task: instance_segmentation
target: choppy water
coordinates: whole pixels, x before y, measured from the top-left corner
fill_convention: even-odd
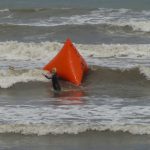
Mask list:
[[[150,134],[149,123],[149,116],[150,108],[148,104],[150,96],[149,92],[150,84],[149,45],[123,45],[117,44],[108,45],[104,44],[94,45],[76,44],[76,47],[85,58],[89,65],[90,70],[83,83],[79,88],[67,82],[61,81],[61,85],[64,90],[58,94],[54,94],[51,90],[51,84],[42,75],[42,66],[55,56],[63,44],[55,42],[27,43],[13,42],[1,42],[1,69],[0,73],[1,79],[0,83],[1,89],[1,123],[0,133],[11,132],[27,134],[44,134],[53,133],[57,134],[68,133],[77,133],[84,132],[87,130],[96,130],[127,131],[134,134]]]
[[[133,1],[91,1],[84,1],[80,2],[80,8],[78,2],[66,1],[53,2],[47,1],[19,1],[6,1],[1,3],[0,16],[0,133],[18,133],[24,135],[37,135],[62,134],[66,137],[65,133],[73,135],[81,132],[94,131],[94,134],[108,130],[115,132],[117,131],[126,132],[137,135],[150,134],[150,108],[149,104],[150,96],[150,38],[150,16],[149,1],[143,1]],[[60,83],[63,89],[62,93],[54,93],[51,89],[51,82],[41,76],[43,66],[58,53],[67,37],[72,39],[76,47],[87,62],[90,69],[88,74],[84,79],[82,84],[79,88],[67,82],[61,80]]]
[[[121,44],[125,43],[134,44],[132,43],[141,44],[145,44],[149,43],[150,37],[150,30],[149,23],[150,14],[149,10],[135,10],[123,8],[115,9],[117,8],[78,8],[74,7],[64,8],[63,7],[59,8],[47,7],[49,8],[41,8],[6,8],[0,10],[0,17],[1,15],[0,24],[1,29],[0,32],[0,40],[2,41],[13,40],[30,42],[32,41],[36,42],[45,41],[57,41],[62,42],[68,37],[72,38],[74,42],[79,43],[110,43],[121,43]]]

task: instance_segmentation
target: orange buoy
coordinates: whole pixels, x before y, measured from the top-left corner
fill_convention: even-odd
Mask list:
[[[71,82],[77,85],[80,85],[82,81],[82,79],[84,75],[88,70],[88,66],[84,59],[83,58],[79,53],[75,47],[72,43],[70,39],[67,39],[63,47],[62,48],[54,58],[46,65],[45,65],[43,69],[46,70],[51,71],[53,67],[57,69],[57,75],[63,79]]]

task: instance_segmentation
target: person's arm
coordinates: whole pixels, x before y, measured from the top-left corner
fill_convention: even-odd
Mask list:
[[[48,79],[52,79],[53,78],[48,76],[44,74],[42,75],[44,76]]]

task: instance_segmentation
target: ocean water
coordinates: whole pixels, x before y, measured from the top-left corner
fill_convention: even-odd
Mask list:
[[[83,149],[89,149],[126,150],[124,149],[148,150],[150,145],[149,141],[150,135],[150,105],[149,103],[150,97],[150,5],[148,0],[132,0],[128,1],[118,0],[84,0],[80,1],[66,0],[55,1],[43,0],[44,1],[36,0],[6,0],[0,2],[0,149],[22,150],[25,149],[58,149]],[[42,76],[43,66],[49,62],[60,50],[68,36],[72,40],[74,45],[85,59],[89,66],[89,72],[84,78],[80,86],[76,86],[66,81],[59,80],[63,91],[59,93],[52,92],[51,82]]]

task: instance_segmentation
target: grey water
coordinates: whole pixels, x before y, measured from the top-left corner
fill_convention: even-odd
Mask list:
[[[0,64],[0,136],[0,149],[18,150],[33,149],[52,149],[56,150],[63,149],[85,149],[130,150],[134,149],[139,150],[148,150],[150,145],[149,138],[150,131],[149,127],[150,119],[150,107],[149,102],[150,98],[149,63],[150,23],[150,1],[146,0],[81,0],[61,0],[57,1],[49,0],[0,0]],[[43,54],[47,49],[54,50],[58,43],[63,43],[69,36],[74,43],[94,45],[99,45],[99,51],[105,43],[110,48],[114,46],[112,44],[121,46],[125,52],[127,50],[125,44],[129,46],[134,45],[127,54],[122,54],[121,58],[116,58],[117,54],[110,58],[95,55],[90,57],[93,64],[88,60],[90,70],[79,87],[65,81],[60,80],[63,91],[57,94],[52,90],[51,81],[44,82],[32,81],[32,77],[38,77],[38,72],[31,73],[32,69],[37,67],[42,68],[47,58],[40,59],[36,56]],[[53,46],[43,50],[42,42],[46,45],[46,42],[59,42],[52,44]],[[145,53],[140,51],[139,44],[143,45],[143,50],[148,49]],[[19,69],[9,73],[9,66]],[[113,53],[113,48],[109,51],[104,48],[104,54],[109,53]],[[41,48],[42,49],[39,54],[33,55]],[[90,54],[96,51],[94,46]],[[94,64],[96,58],[100,64]],[[129,62],[128,54],[131,62],[133,61],[134,65]],[[86,53],[86,50],[84,50],[83,57]],[[4,85],[10,84],[10,86],[5,87]],[[131,65],[133,68],[127,68]],[[31,43],[30,46],[25,44]],[[26,51],[28,49],[33,52]]]

